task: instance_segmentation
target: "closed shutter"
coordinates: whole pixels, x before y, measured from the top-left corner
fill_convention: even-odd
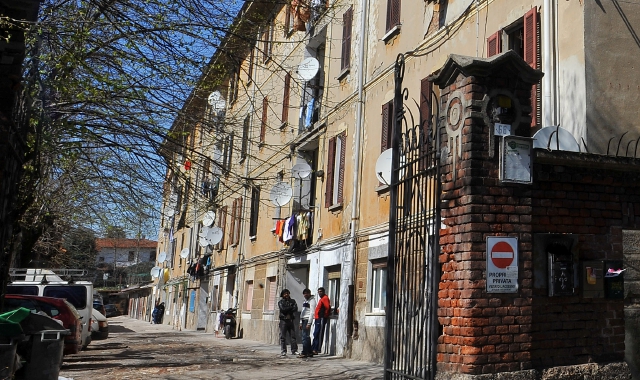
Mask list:
[[[250,53],[248,71],[248,78],[247,83],[250,83],[252,80],[253,71],[254,63],[254,53],[255,49],[253,45],[252,45],[250,49]]]
[[[391,138],[392,129],[393,111],[393,100],[382,106],[382,110],[381,145],[381,152],[386,150],[390,148],[392,143]]]
[[[243,123],[243,129],[241,147],[241,160],[245,158],[246,158],[247,154],[248,144],[248,138],[250,123],[250,117],[251,116],[247,115],[244,120]]]
[[[342,205],[343,201],[344,175],[345,171],[346,142],[346,132],[342,132],[339,136],[341,143],[340,145],[341,147],[339,167],[340,167],[339,178],[337,188],[337,203]]]
[[[350,67],[350,61],[352,32],[353,8],[352,6],[343,14],[343,28],[342,47],[341,66],[341,70],[344,70]]]
[[[388,0],[387,3],[386,31],[388,31],[400,24],[400,16],[401,0]]]
[[[287,37],[289,32],[290,32],[291,26],[291,22],[292,6],[288,3],[286,6],[284,30],[284,37]]]
[[[223,206],[225,207],[220,208],[218,212],[218,226],[222,231],[222,236],[221,241],[214,247],[218,250],[219,250],[223,249],[225,240],[226,225],[227,211],[227,206]]]
[[[253,281],[247,281],[246,283],[245,304],[245,310],[247,311],[251,311],[252,307],[253,289]]]
[[[277,285],[276,284],[276,278],[274,277],[270,277],[266,280],[268,280],[268,291],[269,291],[267,299],[267,310],[272,311],[270,310],[275,310],[276,296]]]
[[[268,108],[268,97],[264,97],[263,99],[261,124],[260,135],[260,141],[262,144],[265,140],[267,124]]]
[[[487,40],[487,57],[491,57],[498,54],[502,52],[501,37],[502,31],[497,31],[497,32],[490,36]]]
[[[236,201],[237,203],[236,207],[237,209],[237,213],[235,221],[235,238],[233,244],[238,244],[239,242],[240,235],[240,231],[242,216],[242,205],[243,201],[242,197],[238,197]]]
[[[429,146],[430,122],[431,124],[432,112],[431,101],[432,83],[425,77],[421,82],[420,109],[420,122],[421,127],[420,129],[421,137],[419,141],[420,145],[420,158],[419,167],[421,171],[426,168],[428,150]]]
[[[538,17],[537,7],[534,7],[524,15],[524,31],[523,35],[524,43],[524,61],[536,70],[538,67],[538,42],[539,38]],[[532,86],[531,95],[531,127],[536,127],[538,124],[538,84]]]
[[[284,88],[282,108],[282,116],[281,120],[283,124],[284,123],[288,122],[289,101],[290,95],[290,91],[291,73],[287,72],[285,77],[284,84]]]
[[[234,200],[232,204],[231,211],[230,229],[229,234],[229,243],[234,245],[235,237],[236,214],[237,210],[237,200]]]
[[[336,141],[336,137],[334,137],[329,140],[329,142],[326,179],[325,205],[328,209],[332,204],[333,194],[333,179],[334,175],[335,155]]]

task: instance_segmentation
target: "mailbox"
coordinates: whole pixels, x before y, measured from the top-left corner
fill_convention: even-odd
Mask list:
[[[622,261],[606,261],[604,270],[605,276],[604,278],[605,292],[606,297],[612,299],[620,299],[624,298],[624,283],[623,272],[622,268],[623,264]]]
[[[580,275],[582,283],[582,293],[584,298],[602,298],[605,296],[604,277],[604,261],[583,261],[581,267],[581,271]]]
[[[574,262],[573,255],[567,247],[561,244],[552,244],[547,247],[548,261],[549,296],[563,296],[574,295],[575,291],[574,266]]]

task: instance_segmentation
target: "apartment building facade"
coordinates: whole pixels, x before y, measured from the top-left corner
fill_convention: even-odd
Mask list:
[[[640,127],[634,124],[633,102],[640,92],[634,61],[639,56],[637,38],[632,26],[638,17],[632,5],[620,2],[463,0],[388,0],[384,2],[360,1],[245,3],[233,29],[174,124],[182,140],[166,146],[174,162],[167,173],[158,266],[163,267],[153,294],[167,305],[165,323],[209,331],[217,330],[219,310],[237,308],[239,335],[275,344],[278,340],[277,295],[286,287],[301,305],[303,288],[325,287],[333,309],[323,345],[323,353],[379,362],[385,360],[388,261],[391,194],[383,153],[391,147],[397,94],[394,73],[399,53],[404,56],[405,119],[422,125],[432,137],[446,133],[441,158],[456,168],[466,160],[464,143],[474,117],[451,116],[451,104],[440,101],[456,89],[442,77],[443,70],[460,65],[451,55],[482,59],[492,66],[491,58],[510,51],[529,68],[544,72],[542,80],[532,85],[519,112],[524,116],[512,133],[528,138],[550,126],[568,145],[551,147],[553,130],[537,146],[551,150],[634,159]],[[507,353],[491,357],[473,344],[454,344],[456,349],[467,350],[477,363],[451,354],[451,320],[438,313],[440,328],[436,359],[442,374],[457,372],[471,374],[523,370],[558,364],[521,357],[526,366],[487,364],[483,359],[500,363],[515,360]],[[446,255],[441,256],[436,275],[472,269],[463,265]],[[441,246],[466,251],[470,245],[450,245],[445,236],[455,236],[445,224],[430,233],[441,236]],[[524,244],[534,244],[531,231],[518,232],[505,229],[495,235],[517,235]],[[464,180],[465,171],[455,169],[442,182]],[[534,233],[563,233],[560,228],[535,228]],[[626,228],[637,229],[637,205]],[[474,89],[460,98],[471,107],[474,100]],[[474,225],[463,217],[454,220],[472,229]],[[523,291],[524,306],[536,296]],[[620,347],[616,347],[612,360],[620,360]],[[449,286],[450,277],[444,276],[439,286]],[[524,278],[520,287],[526,290],[530,279]],[[526,340],[516,351],[528,351]],[[584,357],[565,364],[583,364]],[[281,233],[293,225],[292,233]],[[483,239],[492,232],[482,231]]]

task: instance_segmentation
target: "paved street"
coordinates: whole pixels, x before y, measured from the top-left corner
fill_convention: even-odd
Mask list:
[[[177,331],[166,325],[153,325],[124,316],[109,318],[110,334],[108,340],[94,341],[87,350],[75,355],[65,357],[60,376],[76,380],[125,379],[229,379],[240,380],[271,379],[382,379],[382,367],[378,365],[322,355],[309,359],[299,359],[291,356],[281,357],[279,347],[245,339],[236,339],[228,340],[209,334],[191,331]]]

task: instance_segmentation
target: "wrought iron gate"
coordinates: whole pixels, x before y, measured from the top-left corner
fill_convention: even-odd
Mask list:
[[[432,128],[431,118],[421,115],[415,118],[409,108],[405,108],[404,101],[408,99],[408,89],[402,88],[404,73],[404,55],[398,55],[395,67],[395,88],[392,145],[393,149],[389,225],[389,250],[388,261],[385,366],[385,379],[433,379],[435,375],[438,331],[437,316],[437,297],[440,272],[438,264],[440,216],[439,202],[440,192],[437,128]],[[428,104],[431,104],[432,92],[427,91]]]

